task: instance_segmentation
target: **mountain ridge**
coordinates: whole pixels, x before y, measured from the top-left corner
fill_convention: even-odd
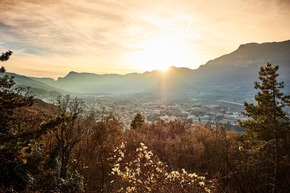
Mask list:
[[[64,90],[75,93],[106,93],[123,94],[149,92],[154,93],[165,92],[169,95],[187,95],[191,96],[196,95],[202,95],[199,93],[207,93],[204,95],[222,95],[217,92],[224,92],[233,95],[235,92],[246,95],[253,90],[253,83],[257,80],[259,68],[267,63],[280,66],[279,74],[279,78],[285,81],[288,90],[290,90],[290,40],[279,42],[249,43],[241,45],[234,51],[211,60],[201,66],[197,69],[192,69],[184,67],[178,68],[173,66],[169,68],[167,72],[155,70],[150,72],[136,73],[131,73],[123,75],[117,74],[106,74],[84,73],[72,71],[65,76],[55,80],[48,78],[31,78],[57,89]],[[239,88],[239,90],[232,88]]]

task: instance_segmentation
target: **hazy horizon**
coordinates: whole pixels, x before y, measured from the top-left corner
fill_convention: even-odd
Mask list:
[[[120,73],[109,73],[111,72],[105,73],[97,73],[93,72],[77,71],[72,71],[74,70],[69,71],[65,74],[62,76],[56,77],[42,76],[32,76],[24,74],[12,72],[13,71],[7,71],[4,73],[9,73],[16,74],[33,78],[51,78],[55,80],[57,80],[59,78],[63,78],[71,73],[88,74],[105,75],[124,75],[137,74],[141,74],[150,72],[159,71],[161,73],[168,73],[170,68],[172,67],[179,68],[186,68],[192,70],[197,70],[192,68],[187,67],[183,67],[169,66],[167,70],[163,70],[155,69],[145,71],[137,72],[130,72],[122,74]]]
[[[10,72],[35,77],[50,77],[55,79],[67,75],[70,71],[101,74],[119,74],[140,73],[156,70],[164,70],[170,66],[183,67],[195,69],[206,62],[222,55],[227,54],[237,49],[239,45],[254,42],[258,43],[290,40],[290,2],[281,0],[266,2],[259,0],[252,1],[224,0],[218,2],[196,0],[170,1],[159,0],[155,1],[143,1],[125,0],[121,2],[113,0],[88,1],[84,0],[74,1],[62,0],[54,2],[40,2],[33,0],[14,1],[0,0],[1,9],[0,22],[0,51],[4,52],[10,49],[14,52],[10,60],[2,65]]]

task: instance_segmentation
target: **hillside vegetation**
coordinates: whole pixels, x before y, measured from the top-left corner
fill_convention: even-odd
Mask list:
[[[290,192],[290,166],[289,162],[290,150],[290,121],[283,110],[285,106],[290,106],[290,96],[284,94],[279,90],[285,87],[283,83],[278,81],[278,67],[269,64],[260,68],[259,79],[255,84],[257,91],[255,98],[257,103],[253,104],[245,103],[245,114],[249,119],[239,124],[246,129],[245,135],[230,131],[220,124],[210,125],[195,123],[190,123],[185,120],[179,120],[167,122],[160,120],[149,124],[144,121],[141,111],[132,121],[131,129],[125,130],[117,118],[111,115],[107,116],[98,112],[85,112],[85,104],[81,99],[68,96],[58,97],[56,105],[48,104],[40,100],[34,100],[28,90],[13,87],[15,83],[13,77],[7,75],[1,76],[0,81],[0,192],[119,192],[170,192],[174,193],[187,192],[237,192],[241,193],[248,192]],[[0,57],[1,61],[7,61],[13,52],[7,52]],[[3,73],[6,68],[1,68]]]

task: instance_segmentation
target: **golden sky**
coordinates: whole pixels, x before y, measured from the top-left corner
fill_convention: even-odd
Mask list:
[[[186,67],[194,69],[212,59],[235,50],[241,44],[252,42],[265,42],[282,41],[290,39],[290,0],[284,0],[197,0],[0,0],[0,51],[4,52],[10,49],[15,53],[8,62],[2,63],[8,71],[30,76],[55,78],[66,75],[70,71],[100,73],[115,73],[124,74],[128,73],[150,71],[154,69],[164,69],[169,66]]]

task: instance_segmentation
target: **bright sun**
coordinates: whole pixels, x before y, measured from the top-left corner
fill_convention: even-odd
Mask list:
[[[190,58],[192,55],[191,49],[191,45],[181,38],[176,35],[165,35],[149,39],[139,42],[137,46],[140,50],[133,53],[129,56],[130,60],[133,65],[137,66],[137,68],[143,71],[160,70],[165,71],[171,66],[177,66],[190,65]]]

